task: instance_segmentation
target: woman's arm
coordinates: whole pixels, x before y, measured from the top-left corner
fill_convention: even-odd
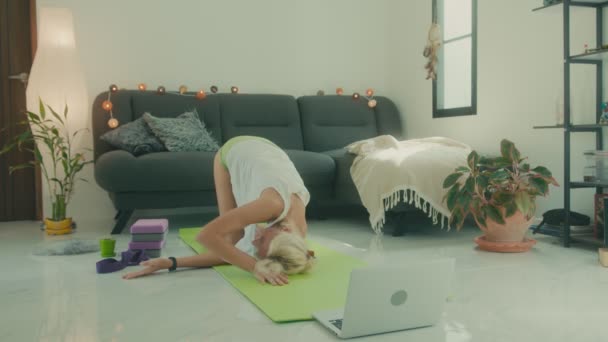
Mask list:
[[[256,260],[252,257],[236,248],[231,238],[245,227],[251,224],[267,221],[279,215],[283,209],[283,201],[275,191],[265,191],[260,198],[241,207],[232,209],[207,224],[197,237],[197,241],[208,248],[208,252],[198,255],[176,259],[177,267],[209,267],[229,263],[253,273],[255,269]],[[173,265],[170,259],[158,258],[141,263],[145,268],[139,271],[124,274],[123,278],[128,279],[144,276],[160,270],[169,268]],[[274,284],[284,284],[288,282],[284,275],[255,275],[260,281],[265,280]]]
[[[192,256],[176,258],[177,267],[193,267],[197,268],[204,267],[210,267],[225,264],[223,260],[211,252],[206,252],[204,253]],[[138,271],[128,273],[123,275],[123,279],[130,279],[148,275],[163,269],[169,269],[172,265],[172,260],[165,258],[157,258],[142,262],[140,265],[146,267]]]
[[[249,225],[267,221],[279,215],[283,208],[283,202],[278,193],[266,192],[259,198],[241,207],[232,209],[208,223],[197,236],[197,241],[209,249],[208,250],[226,262],[236,266],[246,271],[250,272],[254,271],[256,261],[253,257],[238,249],[229,241],[228,237],[238,231]]]

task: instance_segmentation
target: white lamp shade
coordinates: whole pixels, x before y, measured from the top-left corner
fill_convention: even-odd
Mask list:
[[[39,12],[38,45],[31,70],[26,91],[27,109],[32,112],[39,113],[39,99],[51,107],[63,118],[64,108],[68,105],[68,116],[65,125],[71,136],[78,130],[88,127],[89,117],[88,95],[80,61],[76,47],[72,15],[69,9],[61,8],[41,8]],[[43,178],[42,190],[44,199],[50,198],[50,201],[44,201],[43,206],[44,215],[48,218],[51,208],[50,187],[58,186],[54,183],[50,184]],[[81,133],[71,140],[72,151],[80,150],[85,147],[84,138],[91,135]],[[45,165],[50,165],[50,154],[41,147],[42,154]],[[55,119],[47,108],[47,119]]]
[[[69,9],[63,8],[41,8],[39,12],[40,16],[38,31],[38,47],[30,73],[26,94],[28,111],[39,113],[39,99],[62,115],[66,103],[68,107],[68,118],[66,126],[72,133],[79,129],[86,127],[89,115],[88,94],[80,61],[77,51],[75,42],[72,15]],[[81,146],[84,135],[80,134],[80,139],[74,140],[74,146]]]

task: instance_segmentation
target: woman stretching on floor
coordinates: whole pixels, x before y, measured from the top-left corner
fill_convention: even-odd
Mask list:
[[[219,216],[207,224],[197,236],[197,241],[207,248],[208,252],[194,256],[178,258],[157,258],[140,263],[145,269],[123,275],[124,280],[147,275],[162,269],[174,270],[178,267],[209,267],[228,263],[250,272],[261,282],[276,285],[283,285],[288,283],[287,275],[305,272],[311,268],[314,260],[312,253],[308,250],[304,239],[308,230],[304,212],[310,196],[293,164],[284,151],[268,140],[263,138],[250,136],[240,136],[228,140],[215,156],[214,165],[214,178],[219,212]],[[259,223],[269,223],[267,228],[262,228]]]

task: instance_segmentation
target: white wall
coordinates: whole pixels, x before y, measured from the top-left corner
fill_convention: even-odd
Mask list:
[[[214,84],[224,91],[233,84],[250,93],[284,93],[296,96],[315,93],[319,88],[331,93],[339,85],[349,93],[371,87],[394,100],[403,114],[407,136],[411,138],[441,135],[464,141],[483,153],[497,153],[500,139],[509,138],[534,164],[546,165],[562,183],[563,133],[559,130],[532,130],[533,125],[554,124],[556,100],[562,89],[562,40],[561,5],[538,13],[530,11],[543,1],[515,0],[478,0],[478,115],[465,117],[432,119],[431,83],[425,80],[423,50],[431,17],[431,2],[427,0],[305,0],[209,1],[183,0],[178,2],[133,0],[119,1],[38,0],[39,6],[59,6],[73,9],[76,36],[91,100],[111,83],[132,89],[141,81],[153,88],[161,84],[174,91],[182,83],[193,89]],[[89,218],[107,218],[114,212],[105,192],[95,185],[92,170],[87,169],[85,176],[92,182],[79,184],[77,194],[70,208],[74,216],[85,215]],[[593,85],[591,68],[573,73],[573,109],[576,123],[593,120]],[[593,45],[594,17],[588,9],[574,12],[573,51],[580,52],[585,42]],[[573,147],[573,179],[582,175],[582,150],[593,146],[591,137],[578,134]],[[539,200],[539,212],[563,206],[563,193],[559,187],[548,198]],[[573,209],[591,214],[591,191],[577,190]]]
[[[474,116],[432,119],[432,93],[430,81],[425,80],[424,59],[422,53],[431,19],[431,5],[429,0],[415,0],[407,1],[393,0],[389,17],[392,49],[389,58],[390,76],[388,94],[398,105],[404,116],[407,137],[446,136],[463,141],[483,153],[499,153],[499,141],[504,138],[512,140],[524,155],[529,157],[532,165],[544,165],[552,171],[558,182],[563,183],[563,133],[560,129],[536,130],[532,126],[555,124],[556,99],[563,89],[562,6],[532,13],[531,8],[541,6],[542,1],[516,0],[478,0],[478,113]],[[572,111],[575,123],[592,123],[594,119],[594,70],[590,67],[574,67],[572,77]],[[572,53],[581,53],[586,42],[592,47],[595,40],[594,11],[576,8],[573,12]],[[574,134],[573,143],[572,179],[582,179],[583,160],[581,151],[595,147],[590,133]],[[563,189],[553,187],[549,196],[538,201],[538,215],[549,209],[563,207]],[[572,209],[588,214],[592,213],[592,190],[575,190]]]
[[[170,90],[176,90],[183,83],[193,90],[202,87],[208,90],[211,85],[216,85],[225,92],[234,84],[247,93],[279,93],[297,96],[315,94],[320,88],[331,94],[340,85],[347,94],[373,87],[380,94],[387,94],[388,1],[338,0],[266,0],[210,1],[206,0],[156,1],[134,0],[124,1],[38,0],[38,6],[69,7],[73,12],[76,37],[85,74],[91,103],[96,95],[113,83],[119,86],[134,89],[139,82],[146,82],[150,89],[162,84]],[[91,218],[107,218],[114,214],[111,203],[106,193],[96,186],[91,167],[83,175],[91,182],[78,184],[76,194],[68,210],[77,218],[81,215]]]

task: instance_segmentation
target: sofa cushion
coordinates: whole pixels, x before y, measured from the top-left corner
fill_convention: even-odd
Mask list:
[[[166,152],[152,153],[137,157],[125,151],[116,150],[105,153],[99,157],[95,164],[95,177],[99,185],[108,192],[137,192],[160,191],[191,191],[214,190],[213,170],[214,152]]]
[[[172,152],[187,151],[203,151],[214,152],[220,149],[216,141],[205,128],[205,124],[201,122],[195,108],[191,111],[180,115],[176,118],[158,118],[148,113],[144,114],[143,118],[157,137],[161,140],[167,149]]]
[[[370,138],[378,135],[374,110],[369,108],[363,99],[354,100],[349,96],[329,96],[306,96],[298,98],[298,103],[302,120],[304,146],[306,150],[318,152],[342,148],[355,141]]]
[[[158,95],[155,91],[120,90],[111,95],[114,117],[123,125],[141,117],[147,112],[157,117],[175,117],[189,110],[196,109],[202,122],[204,122],[206,128],[218,142],[222,141],[220,125],[220,107],[218,98],[214,95],[208,95],[205,99],[199,100],[190,92],[187,97],[173,94]],[[111,130],[108,126],[109,115],[102,107],[102,102],[108,99],[108,92],[102,92],[95,99],[92,109],[92,120],[94,151],[95,160],[104,153],[116,149],[98,137]]]
[[[286,150],[287,154],[293,163],[303,180],[306,186],[328,185],[333,184],[335,172],[335,164],[332,158],[323,154],[313,152],[298,150]]]
[[[145,113],[149,113],[156,117],[163,118],[174,118],[188,111],[196,110],[200,120],[204,123],[206,128],[218,142],[222,141],[220,125],[220,105],[216,96],[209,95],[204,99],[200,100],[193,96],[180,96],[172,94],[159,95],[154,92],[141,92],[137,91],[131,93],[131,104],[132,108],[124,110],[131,110],[133,114],[132,120],[142,117]]]
[[[268,139],[282,148],[287,149],[303,149],[303,144],[299,113],[295,99],[291,96],[283,95],[261,95],[239,94],[218,94],[221,105],[221,116],[222,138],[224,142],[235,136],[244,135],[251,135],[260,136]]]
[[[141,118],[131,122],[129,122],[103,134],[100,139],[115,147],[129,152],[136,156],[142,155],[147,153],[165,151],[166,149],[162,142],[158,139],[150,129],[144,120]]]
[[[353,142],[374,137],[380,135],[389,134],[398,139],[402,139],[402,127],[400,114],[395,105],[390,99],[380,96],[373,97],[377,102],[376,108],[368,108],[366,99],[353,100],[350,96],[326,96],[305,96],[298,98],[298,104],[302,121],[302,126],[304,145],[304,149],[319,152],[342,148]]]

